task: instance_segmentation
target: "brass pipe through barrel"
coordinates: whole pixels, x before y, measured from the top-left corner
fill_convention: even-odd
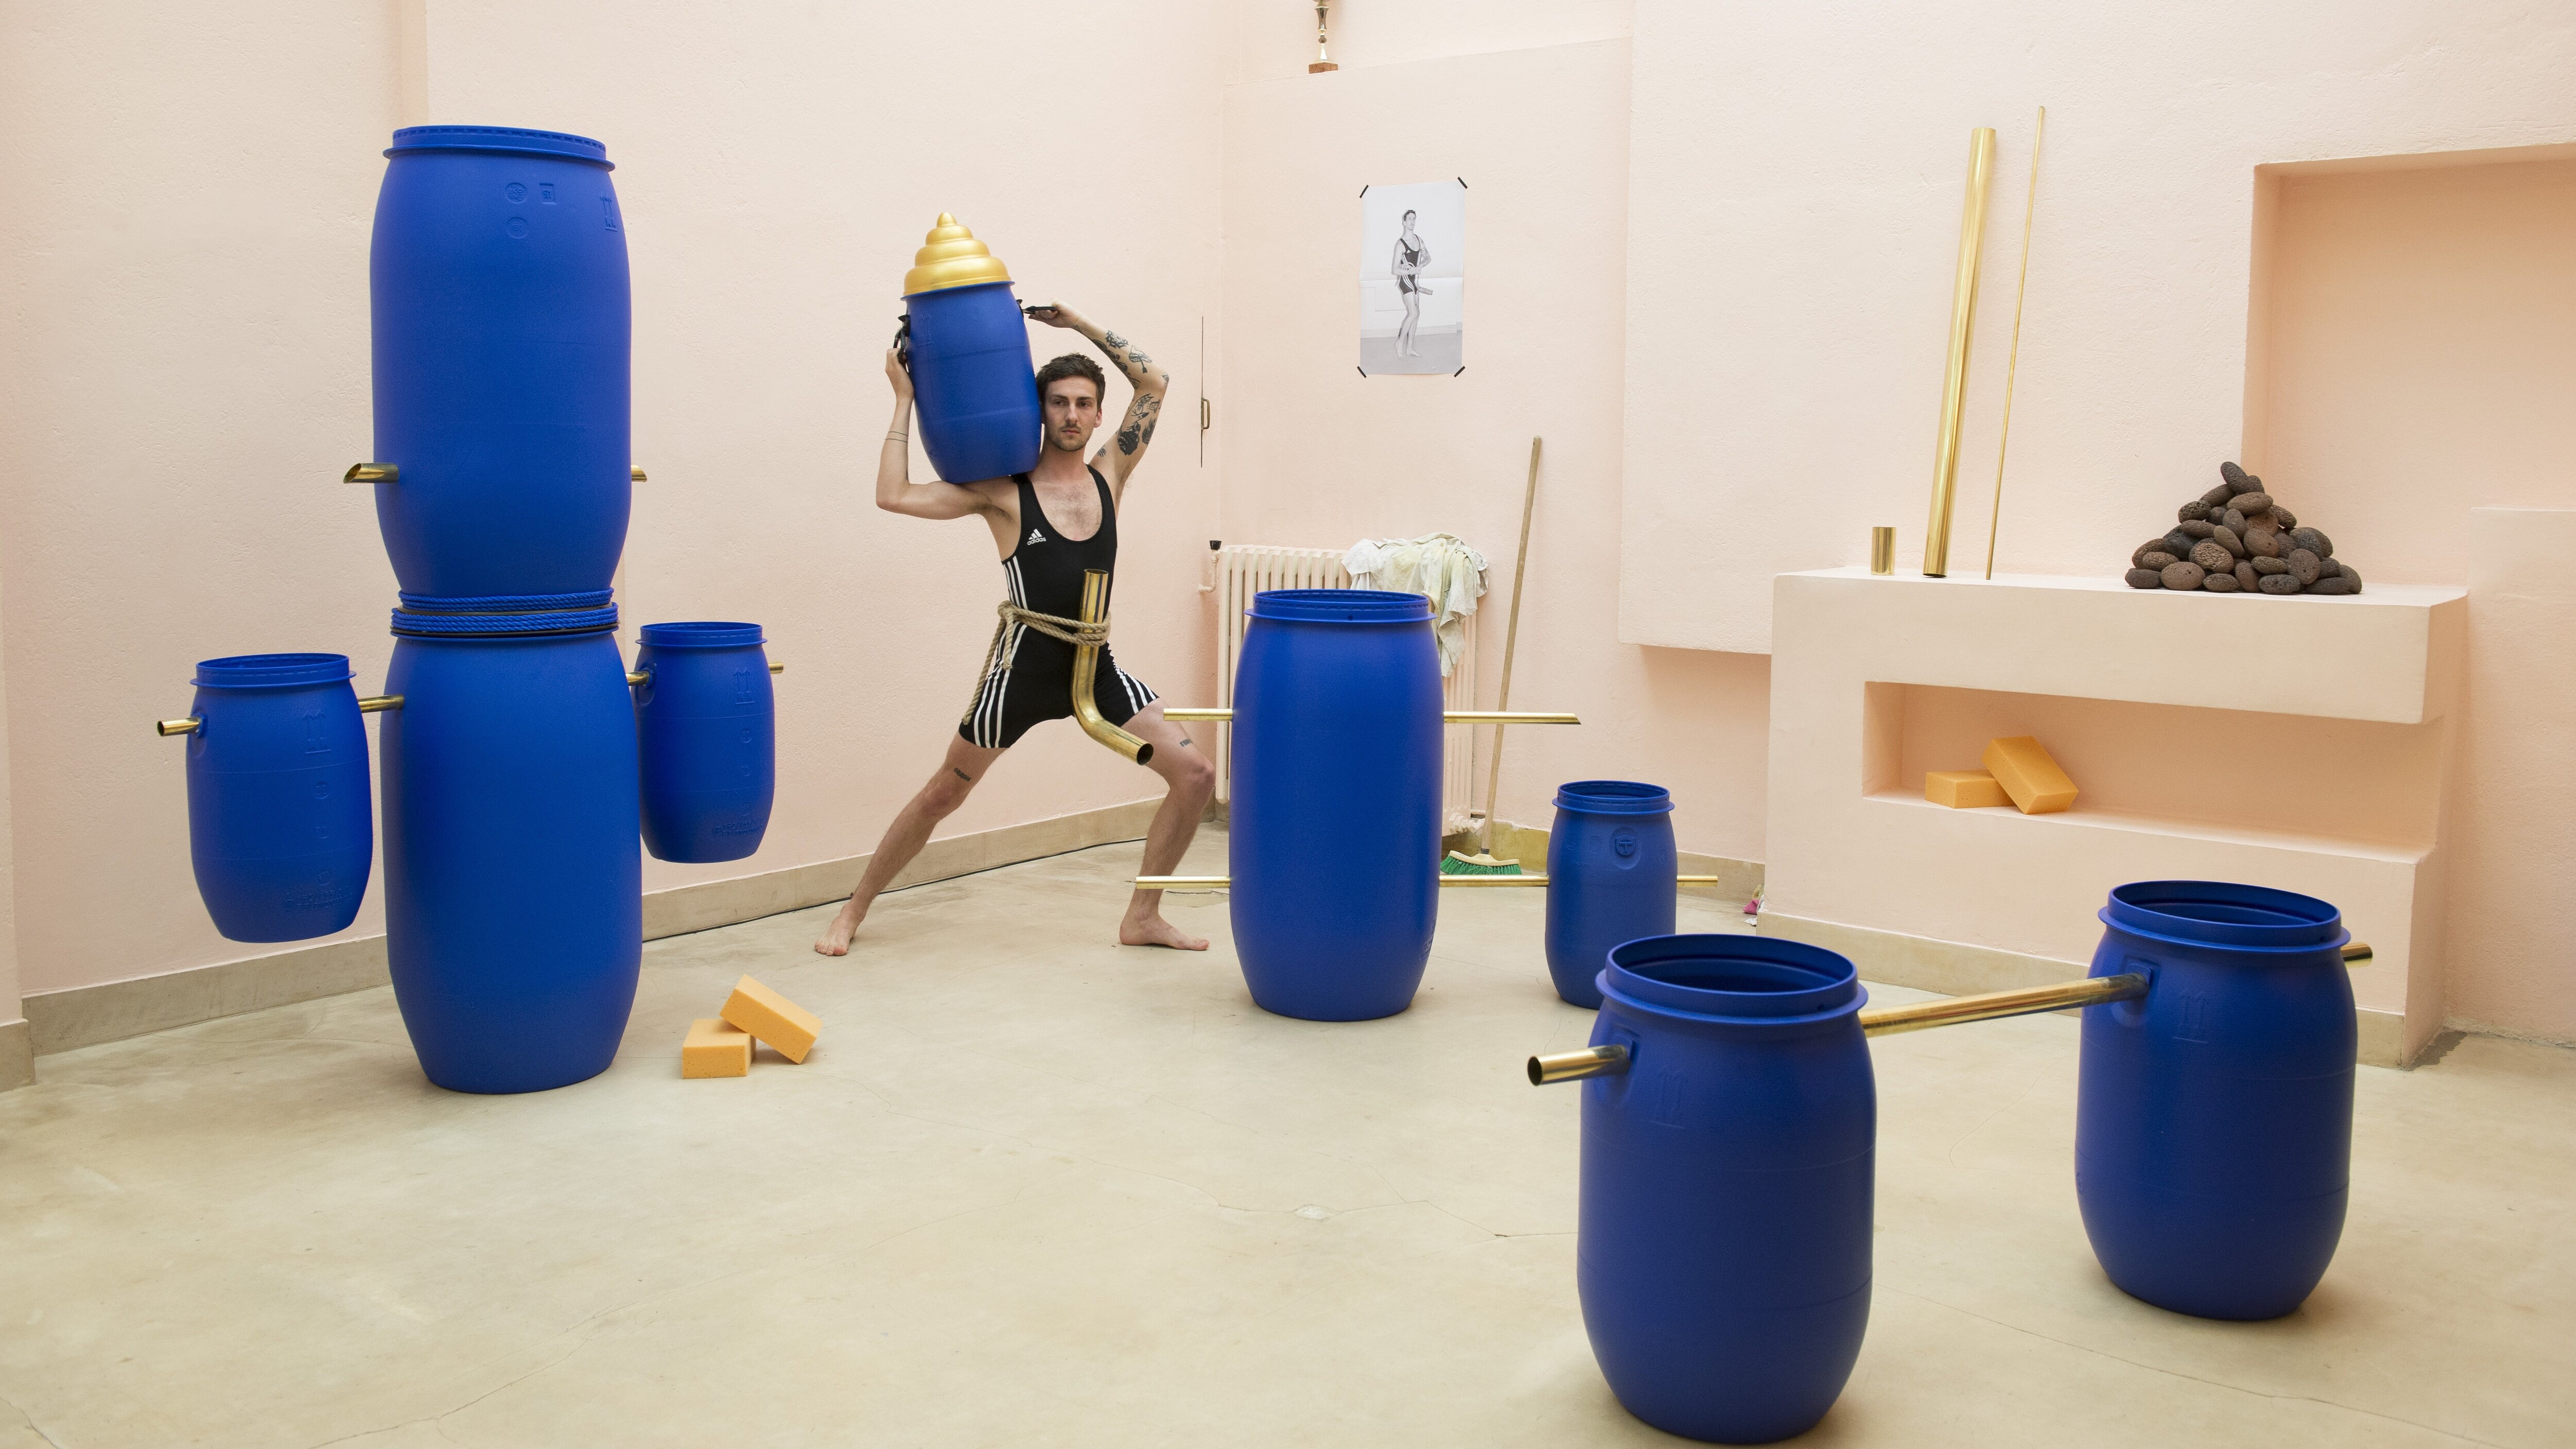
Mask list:
[[[1446,710],[1439,718],[1444,723],[1584,723],[1581,718],[1561,710]],[[1234,723],[1234,710],[1205,710],[1188,705],[1162,710],[1162,717],[1170,721],[1217,721],[1221,723]]]
[[[390,484],[399,482],[399,468],[396,464],[377,462],[363,462],[352,465],[345,473],[341,481],[345,483]],[[647,482],[647,476],[643,468],[630,466],[630,481],[636,483]]]
[[[1447,888],[1547,887],[1550,877],[1538,874],[1510,875],[1442,875],[1435,876],[1437,885]],[[1136,889],[1216,889],[1230,887],[1230,876],[1137,876],[1130,882]],[[1677,886],[1694,887],[1714,886],[1721,883],[1721,877],[1714,875],[1680,875],[1675,878]]]
[[[1154,746],[1111,723],[1099,712],[1094,690],[1100,646],[1092,644],[1076,644],[1071,689],[1071,703],[1077,722],[1089,736],[1140,765],[1150,764]],[[1109,575],[1105,570],[1086,570],[1079,620],[1093,627],[1104,622]]]
[[[626,680],[630,687],[640,686],[648,681],[651,676],[650,671],[627,671]],[[768,669],[773,676],[783,674],[784,664],[770,663]]]
[[[203,727],[202,717],[191,716],[182,718],[158,720],[155,725],[156,733],[164,738],[195,733]],[[363,714],[402,708],[405,697],[401,695],[363,696],[358,701],[358,708]]]

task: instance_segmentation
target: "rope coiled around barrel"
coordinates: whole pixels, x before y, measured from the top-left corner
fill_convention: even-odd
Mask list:
[[[997,604],[997,623],[984,663],[978,672],[970,695],[967,715],[972,715],[976,703],[1001,660],[1004,643],[1014,623],[1023,625],[1039,633],[1077,647],[1107,645],[1110,634],[1110,621],[1106,617],[1093,624],[1076,618],[1048,614],[1020,607],[1006,600]]]

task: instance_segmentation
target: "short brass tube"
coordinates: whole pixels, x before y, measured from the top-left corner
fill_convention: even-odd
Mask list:
[[[1151,763],[1153,746],[1108,721],[1098,710],[1094,690],[1098,664],[1099,646],[1077,644],[1071,686],[1071,703],[1078,724],[1094,739],[1141,765]],[[1085,624],[1099,624],[1102,620],[1109,575],[1103,570],[1086,570],[1080,617]]]
[[[2351,942],[2341,948],[2341,956],[2346,966],[2357,967],[2370,964],[2374,957],[2374,952],[2367,943]]]
[[[405,701],[405,696],[399,695],[361,697],[357,703],[361,713],[372,713],[400,709]]]
[[[163,737],[171,737],[194,733],[202,726],[202,718],[194,716],[174,719],[165,719],[157,721],[155,726],[157,734]]]
[[[2124,974],[2031,988],[1950,998],[1910,1005],[1864,1010],[1859,1017],[1864,1035],[1877,1036],[2132,999],[2145,995],[2150,981],[2144,974]]]
[[[1619,1045],[1604,1045],[1576,1051],[1528,1058],[1527,1072],[1530,1083],[1535,1086],[1605,1075],[1625,1074],[1631,1064],[1629,1048]]]
[[[398,482],[399,472],[397,465],[385,463],[367,462],[352,465],[345,473],[342,482],[347,483],[383,484]]]

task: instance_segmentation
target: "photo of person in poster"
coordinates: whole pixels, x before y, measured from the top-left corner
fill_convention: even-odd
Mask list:
[[[1464,183],[1454,179],[1440,182],[1368,187],[1362,197],[1360,369],[1367,374],[1454,374],[1462,367]]]

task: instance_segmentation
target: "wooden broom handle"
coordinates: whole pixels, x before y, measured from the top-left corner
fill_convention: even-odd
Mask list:
[[[1496,707],[1500,711],[1508,709],[1519,616],[1533,514],[1535,490],[1543,440],[1534,435],[1531,446],[1504,659]],[[1496,724],[1492,760],[1490,765],[1481,850],[1490,856],[1505,725]]]

